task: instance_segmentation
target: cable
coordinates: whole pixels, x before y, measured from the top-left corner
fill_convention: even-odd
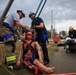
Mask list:
[[[37,9],[35,14],[37,14],[41,5],[43,1],[44,0],[41,0],[39,5]]]
[[[38,15],[38,17],[39,17],[42,11],[45,4],[47,0],[45,0],[41,9]]]

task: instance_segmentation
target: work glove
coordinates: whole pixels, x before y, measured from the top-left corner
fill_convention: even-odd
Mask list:
[[[20,40],[24,40],[25,38],[21,35],[19,38]]]
[[[32,29],[29,27],[27,27],[26,30],[28,30],[28,31]]]

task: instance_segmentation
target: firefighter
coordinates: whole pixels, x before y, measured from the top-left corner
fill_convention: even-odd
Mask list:
[[[44,61],[44,65],[48,64],[49,62],[48,51],[46,46],[46,42],[47,38],[46,39],[47,33],[47,31],[44,24],[43,20],[39,17],[35,17],[35,13],[30,13],[29,16],[30,17],[32,21],[31,26],[31,28],[35,29],[36,33],[36,41],[38,41],[38,42],[41,46],[43,51]]]
[[[1,27],[0,25],[0,35],[3,39],[4,45],[6,56],[6,60],[8,67],[8,69],[15,69],[13,70],[18,69],[20,68],[16,65],[16,57],[14,53],[14,49],[16,49],[12,47],[15,47],[15,43],[14,36],[16,34],[22,39],[23,38],[19,32],[18,29],[18,27],[26,29],[27,27],[28,26],[24,26],[24,25],[20,23],[20,19],[24,18],[25,16],[25,15],[22,10],[17,10],[17,11],[10,14],[6,17],[2,25]]]

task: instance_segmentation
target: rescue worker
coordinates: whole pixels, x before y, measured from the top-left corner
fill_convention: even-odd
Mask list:
[[[67,35],[66,39],[64,42],[64,46],[65,44],[64,48],[66,48],[66,52],[69,52],[67,51],[74,53],[76,49],[75,43],[76,35],[76,30],[71,26],[69,27],[68,36]]]
[[[30,17],[32,21],[31,26],[31,28],[35,29],[36,33],[36,41],[38,41],[38,42],[41,46],[43,51],[44,61],[44,63],[45,65],[49,63],[48,51],[46,46],[46,42],[47,38],[46,40],[47,32],[47,31],[44,24],[43,20],[39,17],[35,17],[35,13],[30,13],[29,16]]]
[[[17,10],[17,11],[10,14],[6,17],[2,25],[1,27],[0,25],[0,35],[3,39],[4,45],[6,56],[6,60],[8,67],[8,69],[15,69],[13,70],[18,69],[20,68],[16,65],[16,57],[14,53],[14,49],[16,49],[12,47],[16,47],[13,45],[15,45],[14,34],[17,34],[21,39],[22,37],[19,32],[17,28],[19,27],[22,28],[26,29],[27,27],[28,26],[24,26],[24,25],[20,23],[20,19],[24,18],[25,16],[25,15],[22,10]]]
[[[76,39],[76,31],[71,25],[69,28],[69,32],[68,33],[70,38]]]

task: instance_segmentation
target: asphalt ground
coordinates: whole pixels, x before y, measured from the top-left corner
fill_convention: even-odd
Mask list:
[[[56,67],[55,72],[52,74],[57,74],[68,73],[74,73],[75,72],[76,74],[76,52],[74,53],[69,53],[71,52],[66,53],[66,49],[65,51],[63,47],[59,47],[59,51],[55,53],[52,59],[49,64],[52,68],[52,66]],[[74,75],[76,75],[75,73]],[[71,74],[71,75],[72,75],[73,74]]]

